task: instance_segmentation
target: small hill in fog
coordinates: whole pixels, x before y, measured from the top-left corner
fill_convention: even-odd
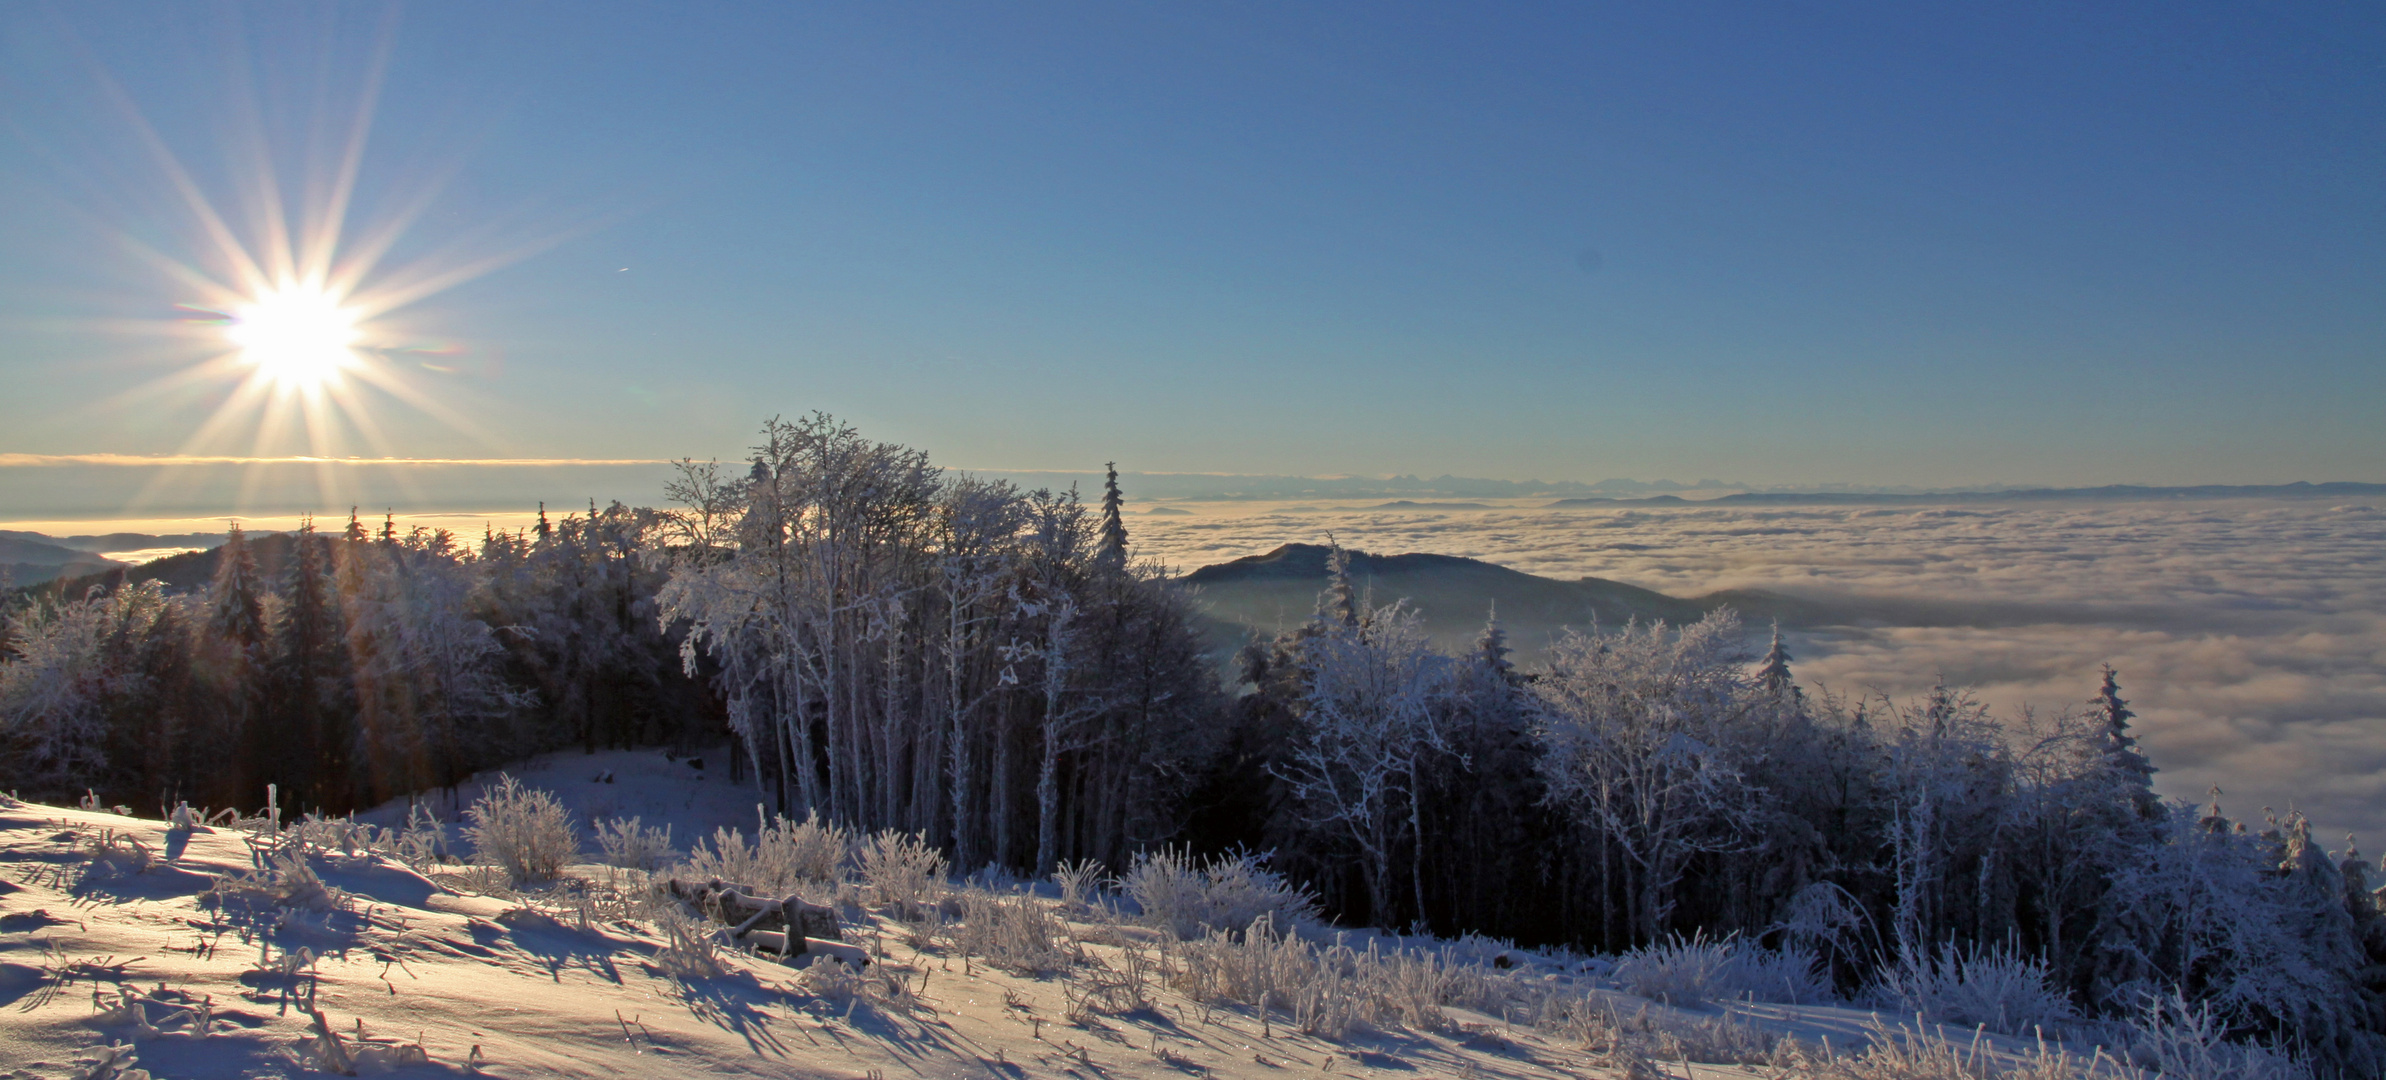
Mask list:
[[[1478,560],[1448,555],[1417,553],[1385,556],[1352,550],[1349,567],[1356,586],[1380,605],[1405,598],[1422,613],[1434,637],[1447,644],[1472,640],[1494,607],[1518,648],[1541,649],[1565,627],[1618,626],[1632,620],[1695,621],[1714,607],[1730,604],[1752,619],[1781,617],[1786,624],[1803,612],[1796,601],[1751,589],[1691,598],[1681,598],[1611,580],[1589,577],[1569,581],[1537,576]],[[1330,547],[1295,543],[1261,554],[1200,568],[1184,576],[1214,619],[1247,631],[1274,632],[1310,618],[1318,594],[1327,584]]]

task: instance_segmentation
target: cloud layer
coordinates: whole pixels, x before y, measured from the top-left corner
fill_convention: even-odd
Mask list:
[[[1469,556],[1549,577],[1600,576],[1684,596],[1743,586],[1838,602],[1866,614],[1853,625],[1816,629],[1794,638],[1801,680],[1843,693],[1917,695],[1941,674],[2004,710],[2068,708],[2089,697],[2101,663],[2118,668],[2164,794],[2201,801],[2216,783],[2232,816],[2257,817],[2262,806],[2304,809],[2323,830],[2355,832],[2386,848],[2386,512],[2367,504],[2251,500],[2214,502],[1883,508],[1529,510],[1429,513],[1344,511],[1223,513],[1137,520],[1136,548],[1181,570],[1333,534],[1344,545],[1382,553],[1420,551]]]

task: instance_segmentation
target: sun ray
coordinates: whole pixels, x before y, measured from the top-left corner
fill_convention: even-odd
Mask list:
[[[182,156],[181,133],[154,124],[122,83],[85,52],[99,99],[121,120],[133,158],[158,181],[155,192],[116,212],[144,222],[160,213],[181,222],[181,237],[165,241],[113,214],[78,208],[135,266],[146,267],[175,294],[176,315],[122,328],[157,341],[154,377],[128,381],[87,406],[120,415],[134,407],[182,419],[190,425],[179,455],[208,456],[235,449],[249,459],[344,458],[362,449],[386,458],[400,457],[392,435],[414,433],[399,417],[419,417],[502,454],[501,426],[475,422],[467,391],[472,369],[419,363],[392,319],[428,298],[567,241],[603,224],[586,213],[556,229],[485,226],[451,234],[418,253],[403,249],[463,169],[453,140],[408,170],[404,182],[378,191],[369,150],[395,52],[397,13],[385,8],[363,50],[324,54],[296,75],[301,92],[287,98],[234,31],[221,52],[230,68],[217,118],[221,168]],[[326,497],[357,474],[325,465],[316,470],[317,494]],[[135,496],[135,507],[162,496],[176,479],[164,468]],[[243,501],[260,491],[256,465],[227,465],[250,473],[239,486]],[[369,486],[412,484],[405,470],[395,468]]]
[[[363,78],[363,91],[348,130],[342,154],[319,227],[311,231],[303,263],[309,275],[329,281],[334,279],[334,267],[354,192],[361,172],[364,153],[394,50],[396,35],[396,7],[385,9],[373,54]],[[345,292],[354,285],[352,281],[340,291]]]

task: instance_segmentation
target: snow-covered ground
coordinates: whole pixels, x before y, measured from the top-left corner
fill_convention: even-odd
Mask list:
[[[638,818],[644,826],[671,828],[673,845],[682,851],[722,826],[754,833],[761,795],[749,777],[743,784],[730,780],[730,748],[723,744],[686,757],[650,750],[558,751],[476,775],[453,788],[426,793],[417,799],[399,799],[354,815],[356,821],[394,828],[406,825],[412,804],[419,801],[443,821],[452,840],[463,821],[463,812],[503,775],[511,775],[525,787],[552,792],[583,828],[600,820]]]
[[[1626,1075],[1576,1030],[1448,1006],[1432,1022],[1359,1024],[1342,1040],[1302,1033],[1291,1015],[1193,999],[1155,978],[1140,1007],[1077,1009],[1099,975],[1128,969],[1159,934],[1060,900],[1048,885],[1030,901],[1062,915],[1079,961],[1040,977],[1002,970],[932,935],[928,941],[844,889],[843,935],[875,956],[867,988],[825,960],[807,970],[724,949],[718,974],[686,974],[653,910],[582,915],[570,903],[517,895],[437,865],[426,875],[383,855],[308,854],[305,861],[329,892],[236,885],[256,864],[249,831],[227,825],[184,829],[107,812],[0,801],[0,1077],[122,1076],[92,1062],[119,1045],[155,1077],[308,1076],[346,1064],[358,1074],[683,1077],[714,1076],[1080,1078],[1172,1077],[1565,1077]],[[1577,959],[1509,951],[1506,967],[1476,969],[1521,992],[1600,1003],[1627,1028],[1680,1033],[1678,1061],[1653,1063],[1660,1074],[1720,1079],[1780,1074],[1699,1059],[1721,1023],[1763,1042],[1785,1034],[1846,1049],[1864,1043],[1871,1014],[1842,1007],[1759,1005],[1671,1009],[1603,987]],[[708,754],[705,771],[651,752],[550,755],[514,772],[562,795],[578,817],[633,814],[672,827],[678,844],[719,824],[751,828],[753,795]],[[1345,943],[1438,948],[1482,959],[1483,943],[1424,943],[1342,931]],[[596,883],[635,881],[605,866],[577,866],[570,874]],[[402,823],[403,803],[357,817]],[[2021,1050],[2019,1040],[1987,1040],[2002,1053]]]

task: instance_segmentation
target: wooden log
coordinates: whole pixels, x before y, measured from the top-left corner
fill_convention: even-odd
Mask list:
[[[814,938],[804,938],[804,954],[815,958],[824,957],[838,960],[857,970],[868,965],[870,961],[866,952],[858,946],[836,941],[830,941]]]
[[[789,957],[789,935],[782,931],[758,930],[750,933],[746,938],[760,950],[776,954],[783,958]],[[797,953],[801,953],[803,940],[800,936],[795,938]]]
[[[765,909],[756,911],[742,923],[735,927],[731,933],[731,937],[735,939],[744,937],[754,930],[760,922],[777,914],[775,909]]]
[[[821,905],[806,903],[799,898],[791,897],[795,905],[788,921],[791,931],[797,931],[808,937],[842,942],[840,923],[837,913],[833,908]]]
[[[791,939],[811,938],[841,943],[842,937],[839,916],[833,907],[806,902],[798,893],[777,900],[760,897],[744,886],[715,879],[699,882],[674,877],[667,882],[667,889],[676,897],[691,904],[715,920],[733,926],[731,937],[740,940],[771,926],[783,926]]]

